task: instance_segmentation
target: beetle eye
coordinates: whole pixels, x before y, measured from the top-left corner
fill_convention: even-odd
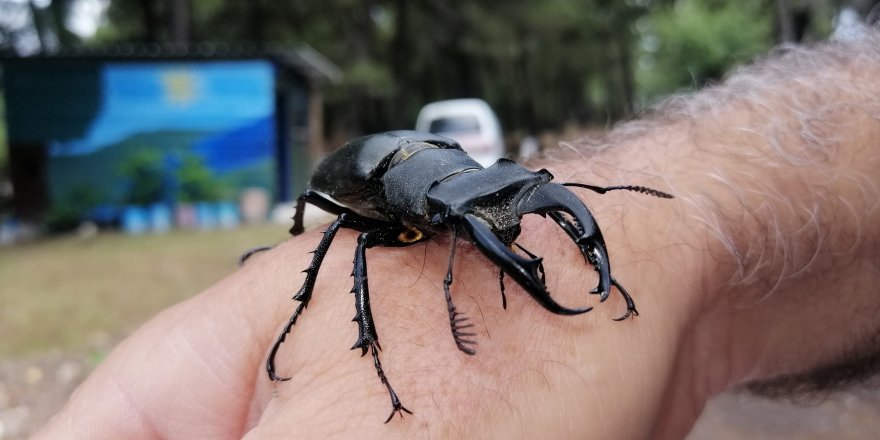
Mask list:
[[[425,236],[422,232],[417,229],[408,229],[398,234],[398,241],[405,243],[412,243],[420,240]]]

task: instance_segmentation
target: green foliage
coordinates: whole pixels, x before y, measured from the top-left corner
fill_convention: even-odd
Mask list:
[[[8,149],[9,147],[7,134],[5,96],[3,89],[0,87],[0,181],[4,178],[8,163]]]
[[[365,132],[412,126],[418,109],[429,101],[462,97],[484,97],[498,112],[504,126],[532,131],[559,128],[568,123],[605,123],[628,114],[636,101],[716,79],[733,64],[764,52],[774,43],[773,23],[779,11],[774,2],[763,0],[722,1],[716,0],[453,0],[438,2],[395,0],[340,0],[254,1],[204,0],[189,2],[189,25],[191,41],[276,43],[285,48],[307,43],[339,65],[346,74],[343,83],[326,90],[326,128],[342,131]],[[171,42],[175,6],[180,0],[113,0],[108,11],[108,24],[99,31],[99,41]],[[787,3],[792,10],[810,12],[809,36],[829,22],[826,12],[836,10],[838,3],[830,0],[793,0]]]
[[[363,90],[366,95],[373,97],[386,97],[391,95],[393,91],[393,80],[387,65],[369,61],[363,61],[351,65],[345,70],[346,81],[349,86],[355,88]]]
[[[137,205],[146,205],[158,202],[162,198],[164,187],[164,174],[161,157],[157,152],[146,150],[135,153],[124,162],[121,168],[121,172],[128,182],[128,186],[125,198],[126,203]]]
[[[5,100],[2,87],[0,90],[0,219],[6,214],[12,212],[12,193],[7,189],[11,188],[9,162],[9,150],[10,146],[8,141],[7,128],[5,114]]]
[[[179,202],[214,201],[220,200],[222,192],[221,185],[212,175],[211,171],[203,164],[200,158],[194,155],[187,155],[184,159],[177,173],[178,188],[177,199]]]
[[[639,23],[645,31],[642,42],[642,49],[637,78],[643,95],[648,98],[682,88],[700,86],[710,81],[719,79],[732,65],[746,61],[758,54],[765,53],[772,44],[773,16],[772,5],[763,0],[743,0],[739,2],[680,0],[672,5],[655,10],[647,21]]]
[[[513,0],[502,2],[483,0],[454,0],[442,2],[417,2],[402,0],[299,0],[294,2],[205,0],[191,3],[191,36],[194,41],[237,41],[279,44],[290,48],[305,42],[340,66],[346,75],[343,83],[326,92],[327,128],[349,131],[374,131],[412,126],[419,107],[430,101],[463,97],[483,97],[497,109],[505,126],[538,129],[559,127],[571,120],[584,123],[599,114],[603,122],[609,113],[620,117],[628,111],[633,98],[633,77],[630,50],[636,37],[629,23],[646,13],[645,2],[600,0]],[[170,41],[170,16],[175,0],[115,0],[110,4],[108,25],[99,33],[102,41]],[[600,95],[592,94],[596,83],[604,90]]]
[[[44,223],[47,230],[51,232],[66,232],[74,229],[85,219],[88,214],[102,199],[102,195],[94,187],[87,185],[78,185],[68,191],[56,200],[51,206],[49,211],[44,218]]]
[[[56,157],[50,162],[51,188],[71,187],[84,183],[99,188],[105,189],[107,197],[105,201],[114,204],[128,203],[128,196],[131,178],[123,172],[134,156],[145,156],[154,161],[167,157],[177,157],[191,151],[193,144],[206,136],[201,132],[164,130],[138,134],[87,154]],[[168,184],[168,172],[163,167],[162,174]],[[144,159],[134,159],[139,162]],[[157,168],[159,163],[154,164]]]

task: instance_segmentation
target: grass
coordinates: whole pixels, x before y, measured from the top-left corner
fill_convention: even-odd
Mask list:
[[[90,238],[72,237],[55,238],[0,249],[0,358],[32,355],[57,348],[66,349],[84,347],[97,337],[118,336],[132,330],[162,309],[197,293],[235,270],[237,258],[244,250],[258,245],[278,243],[287,237],[285,228],[277,225],[260,225],[225,231],[176,231],[162,235],[129,236],[109,233]]]

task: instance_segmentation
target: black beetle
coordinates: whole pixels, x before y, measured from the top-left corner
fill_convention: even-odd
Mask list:
[[[303,233],[303,205],[309,203],[338,216],[325,232],[315,251],[302,286],[293,298],[300,303],[272,347],[265,366],[272,381],[285,381],[275,373],[275,358],[279,348],[309,302],[321,263],[337,231],[342,227],[360,230],[353,265],[355,304],[359,335],[352,349],[361,348],[363,357],[370,349],[378,376],[389,392],[393,409],[386,422],[402,411],[411,413],[401,402],[385,376],[378,355],[380,347],[370,308],[365,249],[376,246],[407,246],[424,241],[441,232],[450,231],[452,235],[449,263],[444,288],[453,340],[461,351],[473,356],[474,334],[466,331],[472,324],[457,311],[450,295],[453,262],[457,237],[464,237],[500,268],[502,305],[506,308],[503,279],[505,274],[511,277],[543,307],[556,314],[573,315],[590,311],[591,307],[569,308],[555,302],[546,289],[542,260],[516,243],[523,215],[533,213],[551,217],[573,240],[586,260],[599,274],[598,286],[589,292],[600,294],[600,301],[607,299],[613,284],[625,300],[627,311],[616,321],[638,314],[632,298],[611,274],[607,250],[600,230],[589,210],[566,186],[583,187],[602,194],[611,190],[629,190],[664,198],[673,198],[670,194],[640,186],[619,186],[601,187],[577,183],[551,183],[553,177],[547,170],[531,171],[510,160],[502,159],[485,169],[467,155],[455,141],[435,135],[409,131],[393,131],[360,138],[350,142],[326,158],[315,171],[309,188],[298,198],[292,235]],[[516,253],[513,247],[524,253],[526,257]],[[255,251],[242,256],[242,262]]]

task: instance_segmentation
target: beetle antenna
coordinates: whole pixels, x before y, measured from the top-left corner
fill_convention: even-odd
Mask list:
[[[474,339],[468,339],[477,335],[475,333],[462,331],[475,326],[468,318],[458,311],[452,300],[450,289],[453,279],[452,274],[457,238],[457,233],[453,227],[451,247],[446,277],[444,279],[444,292],[448,310],[451,329],[454,340],[459,350],[469,355],[477,354],[474,348],[469,345],[476,345]]]
[[[568,182],[566,183],[561,183],[562,186],[568,186],[589,189],[600,194],[604,194],[609,191],[616,190],[626,190],[645,194],[661,198],[665,198],[670,199],[675,197],[671,194],[648,187],[631,185],[620,185],[603,187],[579,183]]]

